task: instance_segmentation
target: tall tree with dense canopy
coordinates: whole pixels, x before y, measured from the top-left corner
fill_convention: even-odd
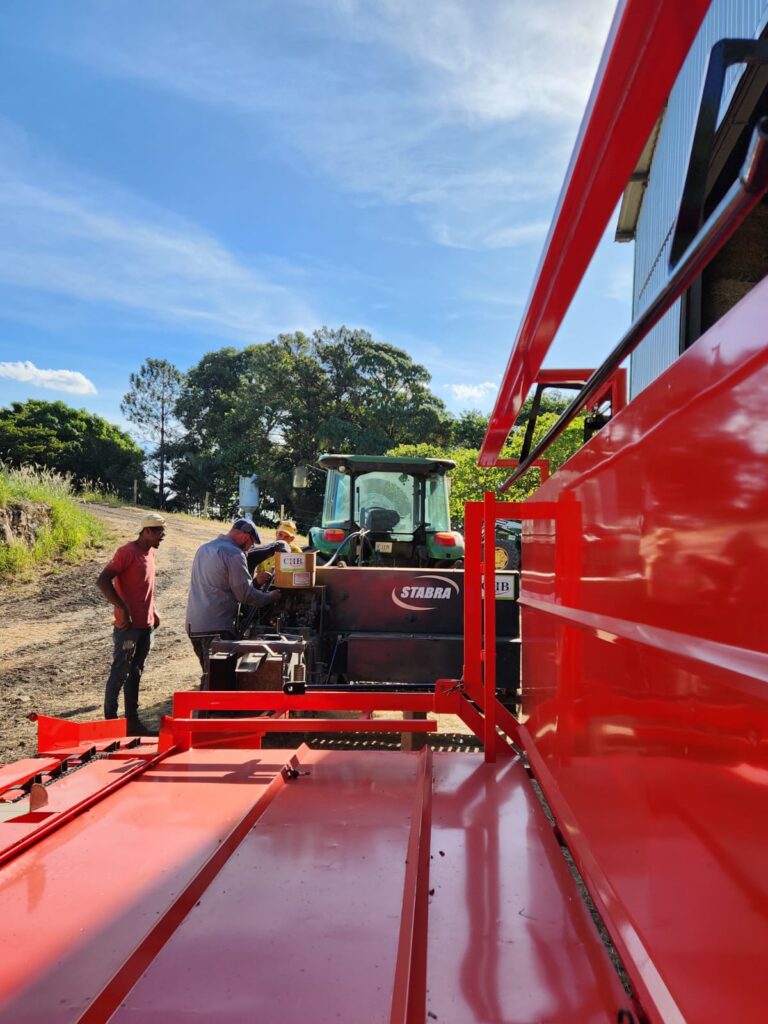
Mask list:
[[[175,407],[181,393],[184,377],[169,361],[148,358],[136,374],[131,374],[129,379],[130,389],[121,401],[121,410],[134,425],[139,428],[140,434],[154,445],[149,455],[149,463],[157,466],[158,486],[158,506],[164,509],[166,500],[166,477],[170,447],[178,440],[179,432],[175,417]]]
[[[364,330],[342,327],[335,330],[323,328],[313,334],[313,350],[324,374],[328,391],[328,416],[324,430],[330,449],[380,455],[393,445],[417,438],[424,439],[436,437],[448,415],[444,403],[429,390],[430,376],[426,368],[414,362],[406,352],[391,345],[377,342]]]
[[[345,451],[380,455],[393,445],[417,439],[436,440],[443,436],[449,418],[444,404],[429,391],[429,373],[399,348],[375,341],[366,331],[342,327],[334,330],[323,328],[309,336],[300,332],[280,335],[274,340],[240,349],[228,348],[205,355],[188,373],[175,411],[187,430],[173,486],[187,487],[198,475],[201,456],[215,469],[216,481],[213,502],[229,510],[236,502],[238,475],[258,474],[262,497],[262,511],[274,514],[285,503],[303,524],[309,524],[317,514],[322,495],[322,477],[312,477],[309,489],[299,494],[291,489],[294,466],[313,462],[323,451]]]
[[[0,409],[0,460],[12,466],[37,465],[72,474],[77,485],[94,482],[112,490],[126,498],[131,496],[135,479],[141,489],[144,485],[143,453],[129,435],[95,414],[71,408],[60,401],[30,400],[12,403],[10,407]]]
[[[467,410],[450,422],[449,442],[451,447],[462,448],[479,449],[482,444],[489,422],[489,416],[477,410]]]

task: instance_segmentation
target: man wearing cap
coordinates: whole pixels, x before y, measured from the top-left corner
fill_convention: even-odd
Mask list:
[[[253,564],[258,564],[278,550],[289,551],[288,546],[283,540],[263,545],[256,526],[248,519],[238,518],[228,532],[201,546],[194,557],[186,615],[187,631],[202,669],[201,689],[207,688],[210,644],[216,639],[233,639],[238,605],[263,606],[280,600],[280,590],[264,593],[254,584],[246,556],[248,551]]]
[[[154,605],[155,575],[155,550],[164,539],[166,519],[156,513],[149,513],[142,518],[138,538],[118,548],[97,579],[96,585],[108,602],[114,606],[113,660],[105,688],[104,714],[106,719],[118,718],[118,698],[122,688],[128,735],[150,735],[151,731],[139,720],[138,709],[139,686],[145,662],[152,645],[153,633],[160,621]]]
[[[279,521],[276,531],[276,539],[284,541],[288,544],[290,551],[294,553],[302,553],[302,548],[294,542],[297,532],[296,522],[287,519]],[[275,556],[273,555],[261,563],[259,571],[256,576],[257,582],[261,586],[275,570]]]

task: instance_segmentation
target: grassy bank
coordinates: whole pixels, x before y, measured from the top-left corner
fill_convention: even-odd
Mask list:
[[[95,517],[78,503],[79,497],[68,476],[40,468],[13,469],[0,465],[0,508],[7,508],[18,502],[43,503],[51,508],[49,524],[38,530],[33,548],[28,547],[20,541],[7,545],[0,541],[0,580],[26,574],[36,565],[62,559],[71,562],[77,561],[85,552],[107,540],[108,532]]]

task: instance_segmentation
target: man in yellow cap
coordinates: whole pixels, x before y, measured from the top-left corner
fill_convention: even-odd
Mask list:
[[[293,553],[301,553],[301,547],[295,543],[295,538],[297,534],[297,530],[296,523],[292,520],[287,519],[279,521],[276,531],[276,539],[286,542]],[[269,574],[274,573],[275,567],[275,555],[260,564],[259,569],[256,575],[257,582],[261,585],[265,582]]]
[[[108,602],[114,606],[113,660],[105,688],[104,714],[106,719],[118,718],[118,698],[122,688],[128,735],[152,735],[151,731],[141,721],[138,714],[139,685],[145,662],[152,645],[153,633],[160,621],[154,605],[155,577],[155,551],[164,538],[166,520],[156,512],[142,516],[138,538],[118,548],[97,579],[96,585]]]

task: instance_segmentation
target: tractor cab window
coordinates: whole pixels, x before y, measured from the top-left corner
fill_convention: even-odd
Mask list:
[[[429,532],[450,531],[448,476],[438,474],[429,477],[417,476],[404,472],[373,471],[355,476],[330,469],[323,513],[323,526],[340,525],[349,526],[351,520],[374,533],[383,533],[397,535],[404,539],[412,537],[416,529],[424,522]],[[354,516],[352,513],[354,496]]]
[[[409,536],[413,534],[415,518],[418,514],[418,507],[416,481],[411,475],[382,472],[371,472],[359,476],[354,480],[356,519],[361,525],[373,532],[382,532]]]
[[[425,516],[428,530],[438,532],[451,530],[449,507],[449,499],[447,483],[449,478],[443,475],[428,478],[426,492],[426,503]]]
[[[323,513],[323,526],[334,524],[348,523],[350,516],[350,477],[335,470],[330,470],[326,490]]]

